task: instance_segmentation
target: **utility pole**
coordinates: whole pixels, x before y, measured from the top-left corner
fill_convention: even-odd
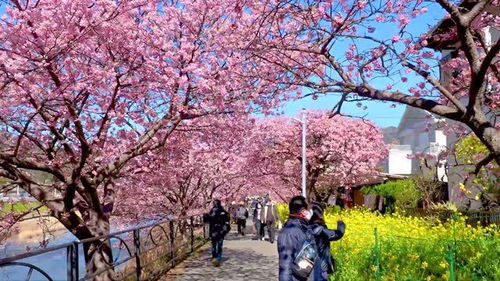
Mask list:
[[[295,121],[301,123],[302,127],[302,166],[301,170],[302,178],[302,182],[301,186],[302,192],[302,197],[307,198],[306,184],[307,174],[306,165],[307,161],[306,156],[307,158],[306,152],[306,148],[307,120],[307,113],[305,109],[304,107],[301,112],[301,120],[294,118]]]
[[[302,196],[307,199],[306,186],[306,180],[307,176],[306,165],[306,137],[307,129],[306,131],[307,123],[307,115],[305,109],[302,109],[302,122],[301,120],[302,126]]]

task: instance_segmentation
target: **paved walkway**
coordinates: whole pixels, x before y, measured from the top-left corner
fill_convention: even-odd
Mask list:
[[[214,267],[211,262],[210,243],[204,246],[194,255],[190,257],[170,271],[160,281],[186,281],[188,280],[219,281],[260,280],[265,281],[278,279],[278,258],[276,242],[273,244],[267,241],[260,241],[252,240],[253,234],[248,234],[244,237],[236,235],[235,226],[232,231],[228,235],[224,241],[223,250],[223,264],[219,267]]]

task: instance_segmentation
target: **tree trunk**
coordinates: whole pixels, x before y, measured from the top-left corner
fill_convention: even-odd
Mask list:
[[[478,137],[493,155],[495,161],[500,165],[500,130],[493,127],[486,127],[485,129],[481,128],[474,130],[474,131]]]
[[[104,270],[108,267],[111,266],[113,261],[111,245],[108,239],[104,241],[99,241],[84,243],[83,247],[86,266],[86,275],[91,275],[103,271],[103,272],[89,279],[95,281],[107,281],[114,280],[116,275],[114,269]]]
[[[320,173],[317,169],[313,169],[312,172],[309,168],[307,172],[306,185],[306,190],[307,196],[308,201],[312,202],[313,201],[317,201],[320,197],[320,193],[316,188],[316,184],[318,180]]]
[[[113,268],[109,270],[105,269],[113,265],[112,247],[109,239],[99,239],[99,240],[83,243],[84,255],[86,267],[86,275],[89,276],[96,275],[87,280],[100,281],[108,281],[116,279],[116,274]],[[77,231],[76,236],[80,239],[92,238],[110,234],[110,226],[108,217],[97,216],[94,212],[94,215],[90,215],[91,219],[87,221],[86,226],[87,230],[82,232],[82,238]],[[92,235],[88,237],[89,230]],[[96,273],[100,274],[95,275]]]

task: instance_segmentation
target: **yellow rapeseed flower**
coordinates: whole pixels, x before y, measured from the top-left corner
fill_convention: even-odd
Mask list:
[[[408,276],[407,280],[439,280],[448,276],[447,261],[449,245],[456,245],[456,258],[465,259],[462,266],[478,269],[485,273],[485,280],[494,280],[497,273],[489,264],[485,264],[484,256],[499,259],[500,255],[497,244],[500,238],[500,227],[496,225],[486,227],[478,226],[470,227],[465,222],[465,217],[459,214],[455,218],[448,220],[431,219],[419,217],[407,217],[401,214],[389,215],[383,215],[367,210],[357,208],[336,213],[332,212],[325,215],[325,220],[329,228],[336,228],[337,220],[341,219],[347,224],[346,233],[342,239],[331,243],[332,253],[339,262],[339,271],[335,273],[335,280],[371,280],[377,267],[374,263],[375,237],[374,229],[377,228],[381,266],[384,270],[384,280],[400,280],[401,276]],[[278,211],[287,210],[287,206]]]

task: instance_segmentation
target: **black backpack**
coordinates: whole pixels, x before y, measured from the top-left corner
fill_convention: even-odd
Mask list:
[[[213,210],[213,208],[209,214],[204,215],[204,221],[210,223],[210,237],[219,239],[224,237],[231,230],[229,218],[229,215],[226,210],[222,209],[218,210]]]
[[[293,274],[297,279],[302,280],[307,280],[311,274],[315,263],[318,258],[318,251],[314,236],[309,229],[303,228],[306,234],[306,238],[301,245],[300,249],[295,257],[293,262],[292,269]]]

